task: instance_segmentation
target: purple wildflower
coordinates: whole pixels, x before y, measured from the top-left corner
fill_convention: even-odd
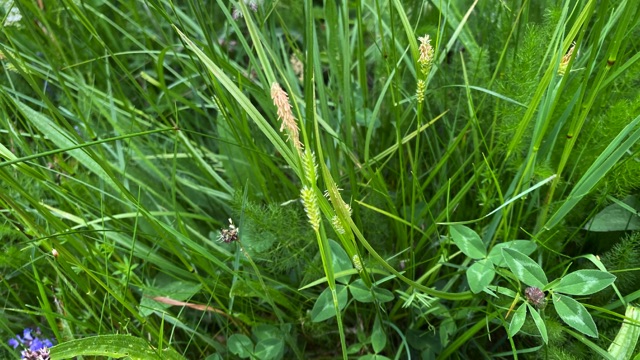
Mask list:
[[[26,350],[22,351],[21,355],[23,360],[49,360],[50,358],[49,349],[47,348],[43,348],[36,351],[32,350]]]
[[[31,336],[31,331],[33,331],[29,328],[25,328],[23,332],[23,333],[24,342],[32,341],[33,339],[32,334]]]
[[[544,292],[540,289],[536,287],[527,287],[525,290],[525,296],[530,303],[538,310],[544,309],[546,305],[546,301]]]
[[[9,339],[8,344],[15,349],[19,346],[23,349],[21,353],[21,359],[32,360],[45,360],[49,359],[49,348],[53,346],[52,340],[39,337],[42,335],[40,329],[36,327],[35,331],[30,328],[25,328],[23,332],[22,337],[18,335],[14,338]]]

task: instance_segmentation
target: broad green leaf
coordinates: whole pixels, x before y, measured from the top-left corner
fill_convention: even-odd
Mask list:
[[[449,315],[447,312],[445,319],[441,323],[439,327],[439,333],[440,345],[445,346],[449,344],[450,342],[455,341],[454,335],[457,334],[458,328],[456,322],[452,317],[448,317]]]
[[[373,302],[375,300],[382,303],[390,302],[395,298],[392,292],[386,289],[374,285],[371,290],[367,288],[362,279],[359,279],[348,285],[350,291],[355,300],[360,302],[367,303]]]
[[[264,340],[271,339],[276,339],[284,341],[284,335],[281,329],[277,327],[272,325],[264,324],[260,324],[255,326],[251,329],[251,333],[258,343]],[[258,350],[258,346],[256,343],[256,353]]]
[[[352,355],[358,354],[364,352],[362,351],[366,344],[358,342],[350,345],[349,346],[347,349],[347,354]]]
[[[605,266],[602,262],[599,257],[597,257],[592,254],[586,254],[581,256],[579,256],[586,259],[593,263],[596,267],[598,269],[605,272],[608,272]],[[611,286],[617,295],[620,300],[624,303],[626,302],[623,298],[623,297],[619,290],[614,281],[611,285]]]
[[[166,282],[166,278],[155,278],[156,282],[161,282],[161,284],[156,287],[152,287],[144,288],[140,304],[140,314],[143,316],[148,316],[156,311],[162,312],[172,306],[176,306],[176,304],[164,300],[161,298],[169,298],[176,301],[186,301],[200,291],[202,284],[183,281],[176,281]]]
[[[253,352],[254,348],[254,345],[252,341],[248,336],[241,334],[234,334],[229,337],[227,342],[227,346],[230,352],[242,358],[249,358]]]
[[[553,303],[557,313],[564,322],[571,327],[581,332],[586,335],[593,337],[598,337],[598,332],[595,324],[591,316],[583,305],[568,296],[560,295],[553,293]]]
[[[509,336],[513,337],[519,332],[525,321],[526,317],[527,303],[522,303],[514,313],[508,330]]]
[[[542,337],[545,344],[549,343],[548,342],[548,336],[546,326],[544,322],[537,309],[536,309],[532,306],[530,304],[526,303],[527,306],[536,326],[538,329]]]
[[[275,326],[267,324],[260,324],[255,326],[252,330],[252,334],[258,342],[260,341],[272,338],[284,339],[283,333],[281,329]]]
[[[380,353],[386,346],[387,338],[380,321],[380,317],[376,315],[373,328],[371,335],[371,340],[373,349],[375,353]]]
[[[598,270],[578,270],[563,277],[560,281],[558,285],[552,288],[553,291],[572,295],[589,295],[597,292],[605,288],[610,285],[615,281],[616,277],[610,273]]]
[[[374,286],[373,289],[374,295],[377,302],[384,303],[389,302],[394,300],[395,297],[392,292],[386,289],[378,287],[379,286]]]
[[[186,359],[170,347],[163,350],[156,349],[145,339],[127,335],[100,335],[76,340],[73,340],[58,344],[50,349],[50,360],[56,360],[69,359],[82,356],[96,356],[120,358],[126,357],[132,360],[151,360],[155,359],[178,360]]]
[[[534,261],[526,255],[523,254],[518,251],[506,248],[502,248],[503,257],[509,268],[520,281],[530,286],[537,287],[541,289],[548,283],[547,277],[541,267]]]
[[[329,240],[330,247],[332,255],[333,269],[334,273],[338,273],[349,270],[353,269],[353,265],[351,260],[346,252],[340,244],[333,240]],[[336,278],[336,282],[339,282],[344,284],[348,284],[351,277],[350,275],[348,276],[343,276],[339,278]]]
[[[362,279],[359,279],[348,285],[350,291],[355,300],[359,302],[368,303],[375,301],[373,295],[369,288],[367,288]]]
[[[620,329],[617,335],[608,349],[608,353],[612,355],[615,359],[626,360],[631,359],[640,335],[640,308],[628,305],[625,314],[625,320]]]
[[[507,242],[498,244],[493,247],[489,253],[488,258],[495,266],[503,267],[507,266],[502,255],[502,249],[507,248],[515,250],[520,252],[526,255],[532,254],[535,250],[537,246],[536,246],[535,242],[528,240],[515,240]]]
[[[468,268],[466,272],[467,278],[468,283],[472,292],[479,293],[483,291],[486,286],[490,285],[495,276],[495,270],[492,262],[487,259],[483,259],[474,263],[473,265]]]
[[[614,203],[606,207],[592,218],[585,226],[584,229],[589,231],[598,232],[627,231],[634,231],[640,229],[640,216],[637,215],[640,210],[640,202],[637,197],[630,195],[618,203]]]
[[[623,156],[627,156],[629,152],[640,140],[640,130],[637,126],[640,122],[640,115],[628,123],[628,124],[614,139],[610,141],[608,146],[598,157],[584,174],[575,184],[570,194],[567,196],[562,204],[548,220],[544,227],[546,229],[550,229],[557,225],[583,198],[589,194],[600,181],[618,162]]]
[[[312,310],[311,311],[311,318],[313,322],[320,322],[336,316],[336,312],[334,307],[332,295],[330,288],[326,288],[320,295],[316,301]],[[343,285],[336,285],[336,289],[339,307],[340,310],[344,309],[348,301],[348,294],[347,287]]]
[[[272,338],[268,339],[262,340],[256,344],[255,349],[254,357],[263,360],[282,359],[284,354],[284,340],[276,338]]]
[[[456,224],[450,227],[451,238],[458,248],[467,256],[473,259],[481,259],[486,257],[487,253],[486,248],[479,235],[471,229],[465,226]]]

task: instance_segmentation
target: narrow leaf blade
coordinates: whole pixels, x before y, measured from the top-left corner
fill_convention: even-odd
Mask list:
[[[535,324],[539,331],[542,337],[545,344],[549,343],[548,342],[548,336],[546,326],[544,322],[537,309],[527,303],[527,307],[528,307]]]

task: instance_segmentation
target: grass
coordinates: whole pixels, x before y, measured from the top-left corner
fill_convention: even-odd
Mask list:
[[[20,358],[20,353],[6,342],[28,327],[55,341],[51,359],[110,357],[186,359],[251,358],[455,359],[486,358],[561,359],[636,358],[640,240],[638,219],[640,107],[639,4],[635,1],[502,1],[256,1],[48,1],[6,1],[1,40],[0,190],[2,249],[0,257],[0,358]],[[580,277],[593,292],[568,286]],[[530,298],[532,286],[543,290],[544,301]],[[12,25],[9,20],[18,10],[23,19]]]

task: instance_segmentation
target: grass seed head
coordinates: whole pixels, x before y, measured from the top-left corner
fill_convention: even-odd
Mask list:
[[[305,211],[308,217],[310,223],[315,232],[319,231],[319,227],[321,219],[320,212],[316,196],[312,188],[306,186],[301,189],[301,196]]]
[[[360,258],[358,254],[356,254],[352,257],[352,261],[355,268],[358,272],[361,272],[363,269],[362,263]]]
[[[417,81],[416,97],[419,104],[423,102],[425,97],[426,85],[426,81],[422,79],[421,79]]]
[[[303,145],[300,140],[299,131],[296,120],[292,113],[288,95],[280,86],[278,83],[274,82],[271,87],[271,97],[275,106],[276,105],[278,117],[282,122],[280,129],[281,133],[285,130],[287,131],[288,139],[293,142],[294,145],[299,152],[302,152]]]
[[[315,154],[307,149],[302,159],[302,161],[304,175],[309,184],[315,184],[317,180],[318,176],[318,167],[316,161]]]
[[[559,65],[558,72],[559,75],[562,76],[565,74],[574,51],[575,45],[575,41],[570,47],[568,51],[563,57]]]
[[[425,35],[425,36],[417,38],[420,42],[419,50],[420,54],[418,61],[423,75],[427,76],[430,70],[433,63],[435,51],[431,45],[431,41],[429,35]]]

